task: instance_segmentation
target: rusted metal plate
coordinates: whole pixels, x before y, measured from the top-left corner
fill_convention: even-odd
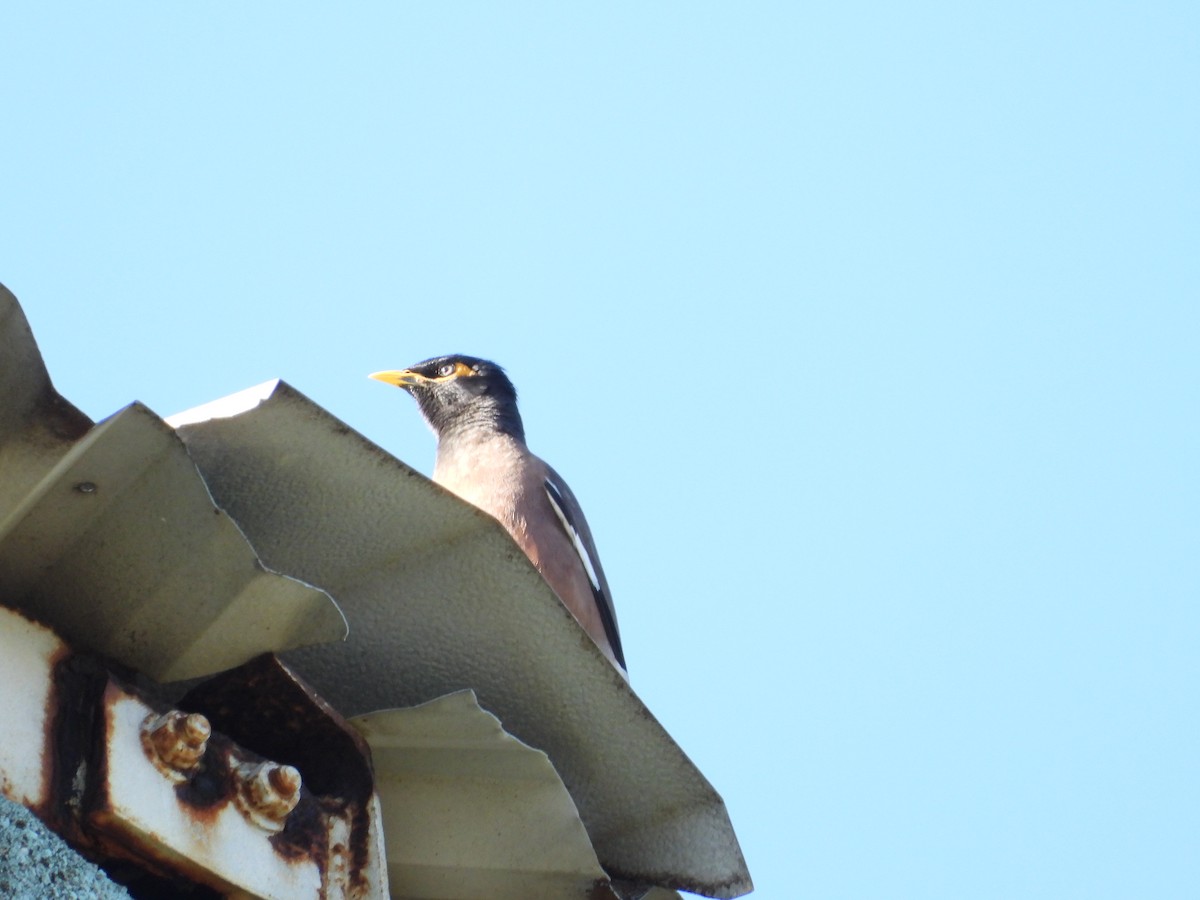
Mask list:
[[[87,810],[87,824],[132,852],[222,891],[239,890],[270,900],[297,900],[322,897],[322,860],[319,855],[290,853],[279,847],[278,832],[258,824],[246,811],[250,801],[239,803],[262,760],[242,753],[229,741],[214,734],[207,742],[202,763],[181,781],[166,776],[143,737],[143,727],[158,720],[160,714],[116,683],[110,682],[103,696],[102,728],[104,751],[96,769],[99,781],[89,793],[94,797]]]
[[[372,771],[370,750],[360,734],[281,661],[267,653],[243,666],[216,676],[194,688],[178,702],[181,708],[204,714],[214,726],[241,746],[277,762],[293,766],[303,774],[307,789],[318,797],[326,818],[342,830],[333,843],[343,848],[332,857],[338,870],[327,875],[327,882],[340,881],[347,892],[359,891],[362,896],[386,895],[388,883],[382,827]]]
[[[30,808],[92,858],[117,868],[139,883],[161,877],[180,879],[243,896],[337,900],[380,900],[388,895],[379,801],[374,793],[367,746],[359,736],[270,656],[256,661],[241,682],[241,703],[234,703],[235,678],[226,677],[211,695],[237,706],[235,718],[263,714],[256,727],[246,731],[258,745],[288,750],[276,758],[250,750],[216,730],[201,712],[163,709],[114,678],[100,659],[75,653],[50,630],[0,606],[0,793]]]
[[[54,670],[67,648],[50,630],[9,609],[0,607],[0,794],[31,808],[43,808],[48,802],[50,790],[49,768],[51,763],[55,699]]]

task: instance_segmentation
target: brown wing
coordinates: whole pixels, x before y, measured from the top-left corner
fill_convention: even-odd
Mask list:
[[[579,504],[566,482],[547,464],[547,477],[544,482],[546,493],[561,525],[579,557],[591,585],[595,601],[608,641],[617,660],[623,668],[627,669],[619,634],[615,611],[608,586],[590,530]]]

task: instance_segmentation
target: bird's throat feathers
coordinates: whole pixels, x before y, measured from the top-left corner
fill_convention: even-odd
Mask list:
[[[524,443],[525,435],[522,421],[514,399],[487,393],[476,394],[466,391],[437,395],[416,389],[413,393],[422,414],[438,438],[439,444],[472,443],[494,436],[503,435]]]

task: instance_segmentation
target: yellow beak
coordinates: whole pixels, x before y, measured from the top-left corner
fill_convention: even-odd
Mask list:
[[[382,382],[404,388],[416,385],[428,380],[423,376],[415,372],[407,370],[390,370],[371,373],[368,377]]]

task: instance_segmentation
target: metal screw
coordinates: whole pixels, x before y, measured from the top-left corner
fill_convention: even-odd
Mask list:
[[[237,796],[238,806],[249,819],[263,829],[275,833],[282,830],[288,816],[299,802],[302,783],[301,774],[295,767],[265,761],[257,764],[246,762],[236,769],[241,782]]]
[[[206,717],[198,713],[188,714],[176,710],[157,716],[152,714],[143,722],[141,735],[144,748],[157,768],[173,782],[182,783],[198,768],[203,758],[212,729]]]
[[[88,494],[96,492],[97,488],[95,483],[88,481],[84,481],[75,485],[75,490],[81,493]]]

